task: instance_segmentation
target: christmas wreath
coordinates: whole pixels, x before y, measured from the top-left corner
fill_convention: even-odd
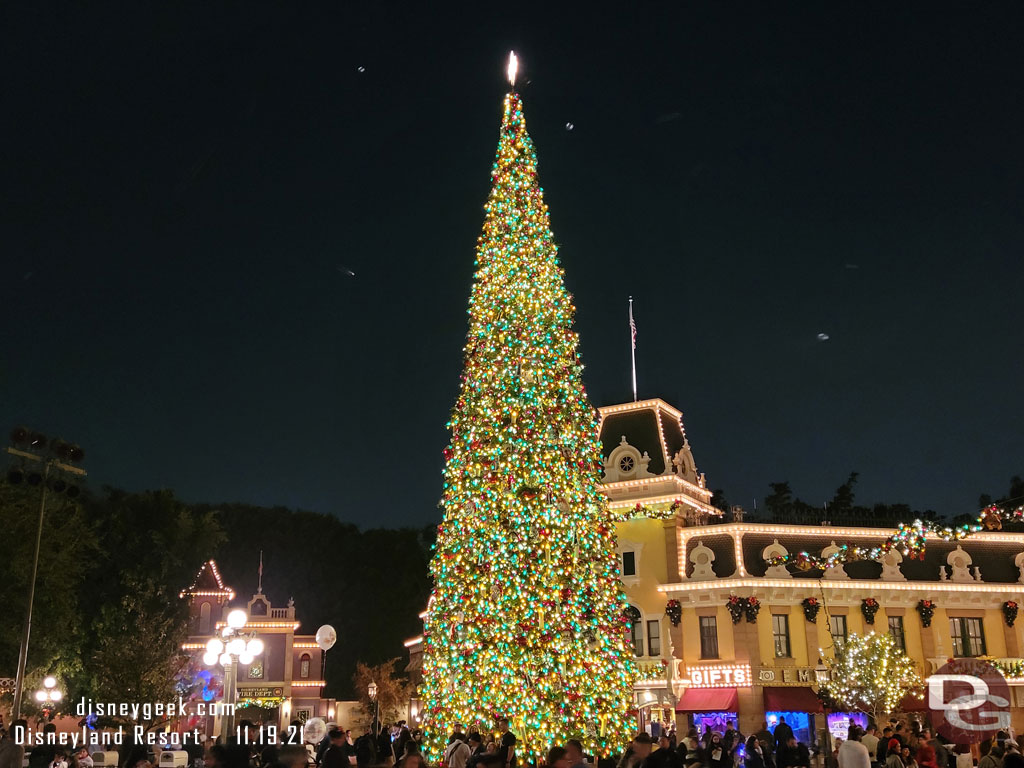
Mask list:
[[[730,614],[733,623],[736,624],[740,622],[744,612],[745,600],[734,595],[731,595],[728,599],[726,606]]]
[[[1005,601],[1002,606],[1002,610],[1007,626],[1012,627],[1017,617],[1019,608],[1017,603],[1014,601]]]
[[[801,603],[806,620],[813,623],[816,622],[816,618],[820,610],[821,606],[818,600],[813,597],[808,597],[803,599]]]
[[[874,624],[875,616],[879,609],[879,602],[875,599],[870,597],[862,600],[861,605],[861,611],[867,624]]]
[[[665,612],[673,626],[678,626],[681,622],[681,606],[678,600],[672,599],[667,602]]]
[[[934,601],[922,599],[916,604],[916,609],[920,616],[923,627],[930,627],[935,610],[935,606]]]
[[[747,622],[750,623],[755,623],[757,618],[758,613],[761,607],[760,603],[756,597],[752,596],[746,599],[744,610]]]

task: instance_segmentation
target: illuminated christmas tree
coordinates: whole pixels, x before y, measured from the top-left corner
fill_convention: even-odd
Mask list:
[[[619,579],[612,516],[598,487],[602,466],[596,419],[583,388],[577,335],[572,330],[574,307],[566,290],[537,173],[537,158],[525,124],[521,99],[515,92],[507,95],[470,300],[470,324],[460,391],[450,422],[451,442],[445,453],[443,515],[431,568],[434,588],[425,625],[422,697],[427,751],[436,760],[454,727],[493,729],[497,717],[507,717],[518,738],[517,753],[537,759],[552,745],[576,735],[591,752],[605,754],[628,741],[634,665],[626,640],[625,599]]]
[[[820,698],[831,708],[841,711],[854,710],[864,712],[880,723],[884,717],[898,710],[904,697],[923,688],[924,683],[914,661],[898,646],[891,635],[871,632],[865,635],[851,634],[846,641],[836,643],[835,656],[826,661],[830,679],[819,687]]]

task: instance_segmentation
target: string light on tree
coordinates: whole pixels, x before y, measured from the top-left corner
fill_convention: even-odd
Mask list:
[[[669,511],[634,508],[613,515],[598,487],[603,470],[596,418],[582,385],[578,338],[572,327],[575,308],[565,286],[537,173],[537,158],[526,128],[521,98],[513,91],[506,95],[483,231],[478,241],[460,392],[449,422],[451,441],[445,452],[443,516],[431,565],[434,588],[425,624],[422,699],[426,751],[431,761],[439,758],[454,726],[492,730],[498,717],[508,717],[521,760],[537,761],[553,744],[581,736],[588,753],[604,755],[629,740],[629,711],[636,668],[627,642],[626,605],[615,552],[614,521],[638,515],[669,515]],[[519,64],[513,53],[509,60],[508,81],[514,85]]]
[[[845,642],[836,642],[833,658],[826,659],[827,677],[819,686],[819,696],[828,707],[841,711],[857,710],[868,714],[877,722],[882,722],[883,717],[896,711],[907,694],[918,694],[925,685],[915,664],[888,633],[878,634],[871,632],[865,635],[851,634]]]

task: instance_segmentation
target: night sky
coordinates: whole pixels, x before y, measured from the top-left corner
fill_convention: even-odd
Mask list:
[[[640,396],[659,396],[682,410],[699,469],[736,504],[764,497],[770,481],[789,480],[799,497],[820,505],[853,469],[861,473],[858,501],[899,501],[949,514],[975,511],[979,492],[1001,493],[1024,468],[1024,322],[1021,317],[1024,233],[1024,4],[936,4],[702,4],[702,8],[619,3],[613,16],[556,4],[476,3],[457,13],[418,3],[294,3],[7,4],[2,12],[3,84],[0,429],[22,423],[82,443],[93,487],[172,488],[188,501],[282,504],[336,514],[364,526],[436,523],[447,419],[456,396],[474,254],[497,140],[507,51],[514,47],[525,67],[521,92],[569,288],[575,294],[588,392],[596,406],[630,399],[627,296],[636,297]]]

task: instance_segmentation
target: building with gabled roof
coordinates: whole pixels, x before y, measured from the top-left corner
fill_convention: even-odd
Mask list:
[[[203,657],[207,643],[225,627],[227,614],[235,608],[244,608],[250,618],[246,628],[255,631],[264,644],[264,652],[249,665],[239,664],[237,674],[237,717],[284,728],[294,719],[304,721],[312,717],[334,720],[337,702],[323,697],[325,653],[317,644],[315,636],[297,634],[300,626],[292,599],[283,607],[273,605],[262,591],[262,584],[244,605],[235,604],[235,591],[224,583],[214,559],[203,564],[190,587],[181,591],[181,597],[189,601],[189,638],[182,648],[191,655],[197,668],[204,668]],[[220,717],[211,716],[191,725],[212,736],[220,732]],[[208,667],[214,679],[211,689],[223,690],[223,676],[221,666]]]

